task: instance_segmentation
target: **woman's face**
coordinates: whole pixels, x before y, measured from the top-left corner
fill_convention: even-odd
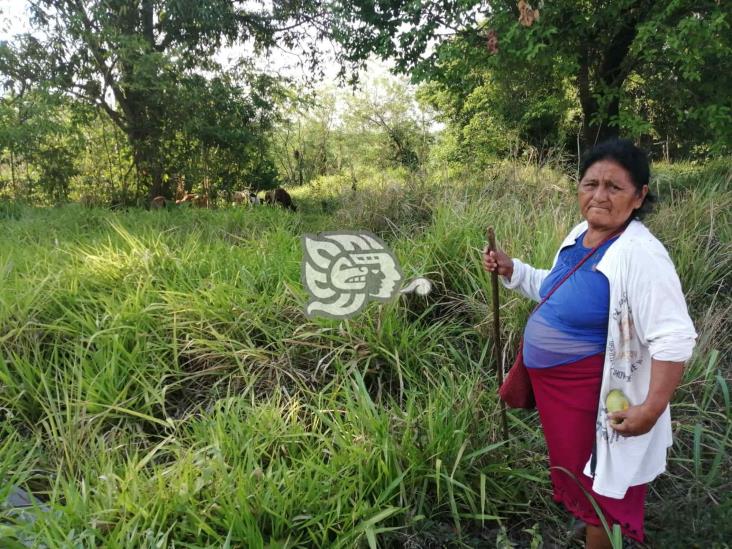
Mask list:
[[[639,194],[629,174],[622,166],[611,160],[600,160],[591,165],[587,170],[578,187],[578,199],[582,215],[588,222],[591,229],[614,230],[620,228],[629,218],[634,210],[640,207],[648,191],[648,187],[645,184]]]

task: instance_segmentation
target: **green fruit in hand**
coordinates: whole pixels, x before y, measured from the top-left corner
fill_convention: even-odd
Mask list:
[[[608,412],[612,413],[626,410],[630,407],[630,403],[628,399],[622,391],[618,389],[613,389],[607,395],[605,403]],[[618,424],[622,422],[622,420],[613,420],[613,423]]]

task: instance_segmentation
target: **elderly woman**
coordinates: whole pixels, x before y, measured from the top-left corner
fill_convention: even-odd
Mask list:
[[[485,270],[498,272],[504,285],[538,302],[548,297],[531,315],[524,331],[524,355],[548,449],[554,500],[561,503],[586,525],[587,548],[611,547],[609,539],[583,488],[592,495],[609,525],[619,524],[624,535],[643,542],[643,510],[647,484],[666,469],[666,451],[672,442],[669,402],[694,347],[696,335],[677,274],[666,250],[639,219],[649,207],[649,165],[645,154],[627,140],[612,140],[593,147],[582,159],[577,197],[584,221],[572,229],[560,247],[551,270],[536,269],[498,250],[482,255]],[[627,409],[610,414],[606,406],[608,393],[620,389],[629,402]]]

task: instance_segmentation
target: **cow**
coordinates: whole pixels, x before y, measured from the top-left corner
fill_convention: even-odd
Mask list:
[[[177,206],[197,207],[200,208],[209,208],[209,201],[208,196],[189,193],[187,193],[181,199],[174,201]]]
[[[246,198],[248,201],[248,195],[249,194],[244,191],[236,191],[235,193],[234,191],[232,198],[233,198],[233,202],[237,204],[242,204]]]
[[[276,188],[265,193],[264,203],[269,204],[273,204],[271,205],[279,204],[286,208],[288,208],[295,212],[297,211],[296,207],[293,202],[289,194],[284,189],[280,188]]]
[[[208,196],[204,195],[195,195],[193,199],[192,198],[194,207],[203,208],[208,208],[209,206],[209,201]]]
[[[260,201],[256,194],[250,190],[246,190],[244,191],[236,191],[233,195],[233,199],[234,203],[238,204],[242,204],[245,202],[249,205],[259,205]]]
[[[156,210],[167,207],[169,205],[169,201],[163,196],[156,196],[151,200],[150,205],[150,209]]]
[[[180,199],[176,200],[176,205],[180,205],[185,204],[190,205],[193,201],[197,195],[191,194],[192,193],[188,193],[183,195],[184,196]]]

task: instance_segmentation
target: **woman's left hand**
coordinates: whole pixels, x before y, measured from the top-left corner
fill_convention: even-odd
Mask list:
[[[645,434],[650,431],[655,424],[659,416],[652,411],[645,405],[638,405],[634,406],[630,406],[627,410],[608,414],[609,424],[615,431],[624,436],[636,436]],[[622,422],[616,424],[613,420]]]
[[[637,436],[645,434],[651,430],[668,405],[675,389],[678,385],[683,374],[684,362],[677,362],[652,359],[650,387],[646,399],[642,404],[630,406],[627,410],[608,414],[609,424],[615,431],[624,436]],[[616,424],[612,420],[622,420],[622,423]]]

